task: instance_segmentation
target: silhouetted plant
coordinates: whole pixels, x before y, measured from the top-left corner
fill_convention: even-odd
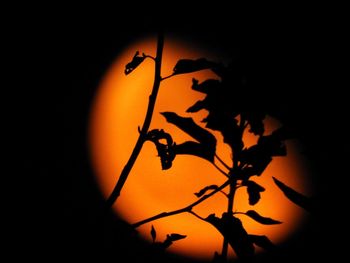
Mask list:
[[[274,245],[266,236],[249,234],[244,228],[241,221],[236,215],[241,214],[251,218],[261,224],[270,225],[283,223],[252,210],[243,212],[233,210],[236,191],[239,187],[245,187],[249,198],[249,204],[253,206],[258,203],[265,188],[253,180],[252,176],[261,176],[275,156],[286,156],[287,152],[285,141],[292,136],[283,126],[269,135],[265,135],[264,119],[267,114],[263,109],[255,110],[253,103],[246,99],[250,92],[245,86],[242,73],[238,66],[232,64],[228,66],[202,58],[196,60],[186,59],[181,59],[175,64],[172,75],[162,78],[160,74],[163,44],[163,36],[161,33],[158,40],[156,58],[142,53],[141,57],[138,50],[131,62],[126,65],[125,74],[129,74],[147,58],[153,59],[155,63],[155,79],[144,123],[139,131],[140,135],[130,158],[123,170],[117,184],[107,202],[111,206],[118,197],[130,171],[143,145],[147,141],[153,142],[158,152],[163,170],[171,169],[173,160],[180,154],[200,157],[216,166],[213,160],[218,159],[228,171],[219,170],[228,178],[222,185],[209,185],[195,193],[198,199],[187,206],[171,212],[164,212],[131,225],[136,228],[144,224],[162,218],[186,212],[214,226],[224,238],[223,246],[221,253],[215,252],[213,262],[227,262],[228,246],[230,245],[240,260],[244,262],[249,261],[254,255],[254,245],[267,250],[274,249]],[[206,94],[206,97],[188,108],[187,112],[195,113],[203,109],[208,111],[207,117],[202,120],[206,128],[202,128],[191,118],[183,117],[173,112],[161,112],[167,122],[173,124],[194,139],[180,144],[175,143],[171,135],[162,129],[149,129],[158,90],[161,82],[166,79],[177,75],[190,73],[205,69],[209,69],[217,75],[218,79],[209,79],[200,83],[194,78],[192,82],[192,89],[199,92]],[[209,214],[205,219],[194,212],[193,208],[219,192],[224,193],[227,198],[227,211],[219,217],[214,214]],[[288,199],[307,210],[312,209],[308,198],[297,192],[275,178],[272,179]],[[222,161],[216,153],[217,140],[210,130],[222,133],[224,143],[228,144],[231,150],[232,167]],[[175,241],[185,238],[186,236],[178,234],[171,234],[162,242],[156,242],[156,231],[152,225],[151,234],[154,245],[162,249],[166,249]],[[257,144],[246,148],[243,141],[243,135],[246,130],[258,137]],[[221,190],[229,187],[227,194]]]

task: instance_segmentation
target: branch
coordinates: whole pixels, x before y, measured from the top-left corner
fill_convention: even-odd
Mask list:
[[[228,168],[226,169],[231,170],[231,167],[228,166],[215,152],[215,157],[218,159],[221,164],[225,166],[225,168]]]
[[[231,177],[226,173],[219,167],[213,162],[212,163],[216,169],[228,178]]]
[[[165,80],[174,76],[176,74],[173,73],[163,78],[161,78],[161,81]]]
[[[146,223],[152,222],[152,221],[160,219],[166,217],[178,214],[185,212],[191,212],[192,208],[196,206],[215,194],[219,192],[231,183],[231,180],[227,180],[226,182],[212,192],[206,195],[199,199],[195,202],[183,208],[169,212],[164,212],[154,216],[138,222],[131,225],[135,228],[136,228]]]
[[[160,86],[161,78],[161,65],[163,49],[164,42],[164,38],[163,33],[160,33],[158,39],[157,45],[157,49],[155,61],[155,77],[152,92],[149,98],[149,102],[144,122],[137,141],[132,153],[127,163],[124,167],[121,173],[117,183],[106,203],[107,207],[111,207],[116,200],[117,200],[131,170],[140,152],[145,141],[145,138],[151,123],[153,113],[158,92]],[[152,58],[151,56],[148,57]]]

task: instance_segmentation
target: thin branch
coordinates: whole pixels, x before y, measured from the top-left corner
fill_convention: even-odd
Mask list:
[[[107,207],[111,207],[120,195],[120,193],[139,154],[145,141],[151,122],[158,92],[160,86],[161,76],[161,66],[163,50],[164,40],[164,36],[161,31],[158,38],[156,55],[155,62],[155,77],[153,85],[152,92],[149,98],[149,102],[146,114],[142,128],[139,136],[132,153],[128,161],[124,167],[121,173],[117,183],[114,188],[106,203]]]
[[[228,178],[230,177],[229,174],[228,174],[225,172],[213,162],[212,163],[216,169]]]
[[[206,222],[208,221],[204,218],[198,215],[198,214],[191,210],[192,211],[188,211],[188,212],[196,217],[201,220]]]
[[[146,223],[152,222],[152,221],[160,219],[166,217],[178,214],[185,212],[189,212],[196,206],[215,194],[219,192],[231,183],[231,180],[227,180],[226,182],[212,192],[206,195],[205,195],[193,203],[183,208],[169,212],[164,212],[159,214],[143,220],[133,224],[131,225],[135,228],[136,228]]]
[[[219,161],[222,165],[223,165],[229,170],[233,169],[227,165],[215,152],[215,156]]]
[[[172,77],[176,74],[173,73],[165,77],[161,78],[160,82],[161,81],[162,81]]]
[[[155,61],[156,61],[156,58],[150,55],[147,55],[144,53],[142,54],[144,58],[149,58]]]

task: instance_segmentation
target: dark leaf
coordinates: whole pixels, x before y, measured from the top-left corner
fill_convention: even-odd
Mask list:
[[[220,91],[221,82],[218,80],[214,79],[210,79],[206,80],[199,84],[198,80],[197,80],[193,78],[192,81],[192,89],[199,92],[207,94],[214,93],[212,92],[216,93],[219,89]]]
[[[209,148],[204,144],[199,143],[192,141],[187,141],[174,147],[175,154],[179,155],[180,154],[188,155],[192,155],[203,158],[211,162],[213,162],[214,157],[213,150],[214,149]]]
[[[228,241],[230,245],[234,250],[237,255],[240,259],[245,260],[250,259],[254,254],[254,248],[253,244],[250,239],[240,220],[232,215],[228,214],[229,213],[224,213],[221,218],[216,217],[215,214],[211,214],[205,219],[214,226]]]
[[[171,241],[175,241],[183,239],[187,237],[186,235],[176,234],[177,233],[173,233],[169,235],[167,235],[167,239],[168,237]]]
[[[168,122],[173,124],[185,132],[200,143],[192,142],[186,142],[182,144],[176,146],[176,154],[192,154],[208,160],[213,162],[216,148],[216,140],[215,136],[205,129],[201,127],[194,122],[192,118],[187,118],[179,116],[175,113],[171,112],[165,112],[161,113],[165,118]]]
[[[256,211],[252,210],[248,210],[246,213],[246,215],[250,217],[256,221],[262,224],[268,225],[277,224],[281,224],[282,222],[266,217],[264,217],[257,213]]]
[[[208,69],[216,66],[218,64],[207,60],[205,58],[201,58],[196,60],[186,59],[180,59],[175,66],[173,70],[174,72],[174,74],[180,74],[189,73],[205,69]]]
[[[152,130],[147,133],[146,140],[152,141],[156,146],[156,148],[158,152],[158,156],[160,157],[161,161],[161,165],[163,170],[169,169],[172,165],[172,161],[173,161],[176,155],[174,150],[175,144],[173,141],[171,136],[167,133],[162,130],[156,129]],[[166,144],[161,143],[165,139],[166,143]]]
[[[207,186],[199,191],[200,192],[194,193],[198,198],[202,196],[209,190],[215,190],[219,187],[216,185],[211,185]]]
[[[264,188],[255,182],[250,180],[243,183],[243,184],[247,186],[247,191],[249,198],[249,204],[251,205],[255,205],[260,199],[260,192],[266,191],[265,190],[265,188]]]
[[[151,234],[153,242],[155,242],[156,238],[156,231],[153,225],[152,224],[151,230]]]
[[[168,234],[166,238],[161,244],[161,248],[165,249],[172,245],[174,241],[180,240],[186,238],[186,236],[184,235],[182,235],[174,233],[172,234]]]
[[[144,56],[139,56],[139,51],[137,51],[134,56],[131,62],[128,63],[125,67],[125,72],[124,70],[125,75],[128,75],[130,73],[140,65],[146,57]]]
[[[249,235],[250,240],[256,245],[266,250],[271,250],[275,249],[275,245],[264,235],[260,236],[261,235]]]
[[[200,100],[198,101],[192,106],[186,110],[186,112],[193,113],[197,112],[203,109],[205,109],[205,105],[206,105],[205,101],[202,101]]]
[[[294,203],[308,211],[312,211],[313,207],[313,205],[311,199],[296,191],[286,185],[274,177],[273,178],[273,179],[275,183],[281,190],[288,199]]]
[[[265,113],[259,112],[247,112],[243,114],[242,113],[242,117],[246,119],[250,126],[250,128],[249,132],[250,132],[256,135],[261,135],[263,134],[265,130],[263,121],[265,117]]]

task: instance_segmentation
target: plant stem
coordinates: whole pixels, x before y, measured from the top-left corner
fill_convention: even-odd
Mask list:
[[[227,213],[231,214],[231,215],[233,214],[233,210],[234,198],[236,190],[237,189],[236,186],[237,181],[235,179],[230,185],[230,190],[228,196],[228,204]],[[229,243],[227,239],[225,237],[223,243],[222,251],[221,256],[222,254],[222,258],[227,259],[228,251],[228,247]]]
[[[133,224],[131,225],[135,228],[136,228],[146,223],[166,217],[178,214],[185,212],[189,212],[193,209],[192,208],[201,203],[210,197],[219,192],[231,183],[231,180],[227,180],[226,182],[212,192],[206,195],[205,195],[193,203],[183,208],[169,212],[164,212],[149,218],[143,220]]]
[[[121,173],[117,183],[111,194],[107,200],[107,206],[111,207],[116,200],[117,200],[131,170],[140,152],[145,141],[146,133],[147,135],[151,122],[153,113],[158,92],[160,86],[161,78],[161,66],[163,49],[164,41],[164,36],[162,32],[160,32],[158,38],[156,55],[155,60],[155,75],[153,87],[152,92],[149,98],[149,102],[146,114],[142,128],[132,153],[128,161],[124,167]]]

